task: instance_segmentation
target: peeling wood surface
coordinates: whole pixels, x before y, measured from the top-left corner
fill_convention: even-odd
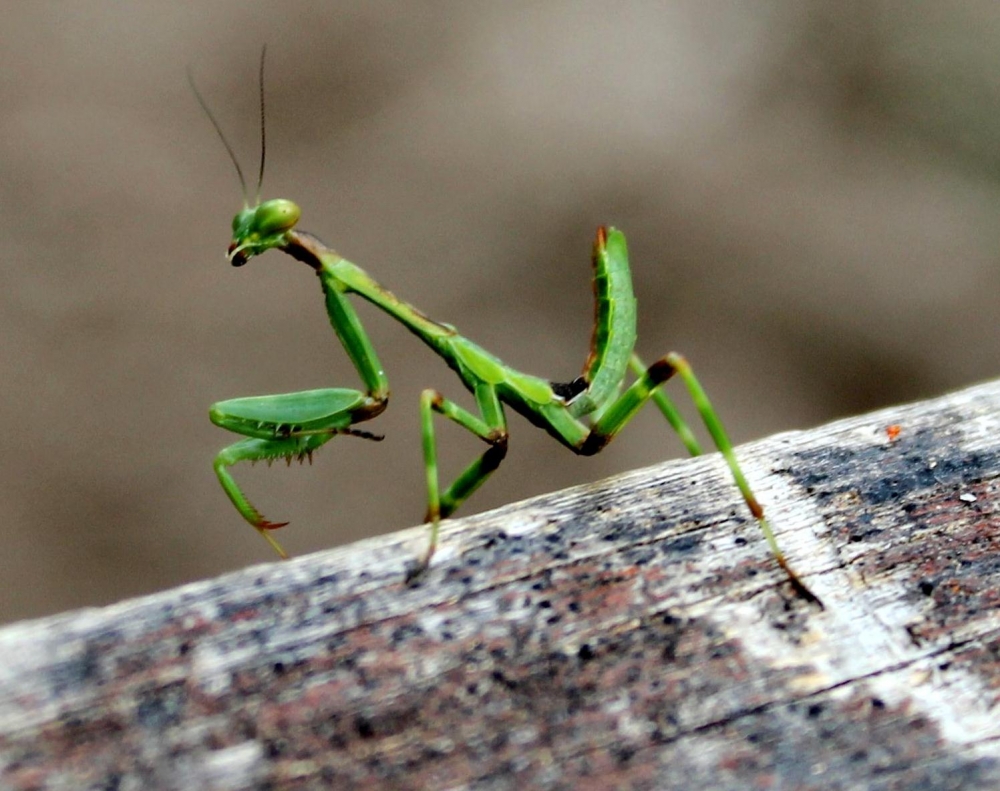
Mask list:
[[[401,585],[406,563],[422,545],[423,530],[408,531],[287,562],[270,564],[111,607],[81,611],[0,629],[0,789],[583,789],[991,789],[1000,787],[1000,521],[1000,382],[744,446],[738,452],[791,561],[826,605],[825,612],[794,597],[716,456],[669,463],[446,524],[442,549],[425,583],[414,589]]]

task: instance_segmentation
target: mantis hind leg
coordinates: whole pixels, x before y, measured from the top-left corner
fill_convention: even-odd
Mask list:
[[[600,451],[649,400],[654,401],[692,455],[700,455],[701,448],[676,408],[666,395],[660,391],[660,386],[676,374],[680,376],[713,442],[722,455],[743,498],[758,524],[772,553],[789,578],[798,593],[805,598],[822,606],[822,602],[805,584],[789,565],[764,514],[763,509],[753,492],[740,466],[722,423],[703,388],[685,358],[677,353],[669,353],[645,369],[636,355],[632,355],[630,365],[638,374],[637,380],[602,411],[593,425],[589,434],[577,450],[584,455],[591,455]]]
[[[407,572],[406,580],[411,583],[426,570],[437,547],[440,519],[449,516],[470,496],[474,493],[499,466],[506,454],[508,434],[503,410],[493,385],[481,384],[473,391],[483,417],[478,417],[454,403],[435,390],[426,390],[421,394],[420,405],[424,458],[428,496],[428,506],[425,522],[430,524],[427,550],[422,557]],[[486,451],[465,468],[444,491],[440,490],[433,416],[435,412],[451,420],[489,444]]]
[[[663,390],[659,387],[654,389],[650,397],[660,410],[691,456],[700,456],[703,452],[700,444],[675,405]],[[629,368],[636,377],[643,377],[648,367],[634,352],[629,359]]]

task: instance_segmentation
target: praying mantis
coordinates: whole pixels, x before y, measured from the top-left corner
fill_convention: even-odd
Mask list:
[[[302,209],[289,199],[260,200],[265,154],[264,93],[264,50],[260,59],[261,153],[256,202],[250,205],[242,169],[220,126],[189,75],[190,85],[230,156],[243,187],[244,207],[234,216],[227,258],[235,268],[270,250],[278,250],[309,266],[319,279],[330,323],[361,381],[364,389],[330,388],[219,401],[210,408],[211,422],[244,438],[220,451],[213,464],[219,483],[239,513],[283,559],[288,556],[271,533],[288,523],[269,521],[248,501],[229,470],[242,461],[305,460],[338,434],[376,440],[382,437],[357,427],[381,414],[388,405],[389,383],[378,356],[348,296],[355,295],[373,304],[420,339],[452,369],[474,400],[475,410],[466,409],[437,390],[424,389],[419,402],[428,505],[425,520],[429,527],[427,548],[407,571],[407,582],[413,582],[427,570],[438,545],[441,520],[451,515],[491,476],[506,456],[508,442],[507,407],[578,455],[588,456],[600,452],[647,402],[653,401],[692,456],[703,452],[696,438],[661,386],[676,375],[683,382],[716,448],[721,452],[732,478],[760,528],[773,555],[796,591],[809,601],[823,605],[789,565],[740,466],[721,421],[688,362],[678,353],[668,353],[646,367],[635,353],[637,312],[624,233],[614,228],[599,228],[592,249],[595,316],[590,351],[579,378],[562,384],[517,371],[446,323],[435,321],[382,286],[365,271],[310,234],[296,228]],[[435,415],[450,420],[485,443],[486,448],[443,490],[438,475]],[[625,387],[628,371],[636,378]]]

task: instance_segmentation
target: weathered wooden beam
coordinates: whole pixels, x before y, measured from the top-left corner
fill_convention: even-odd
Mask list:
[[[441,552],[421,587],[403,586],[404,566],[425,540],[422,530],[407,531],[282,563],[272,563],[122,604],[13,625],[0,631],[0,786],[4,789],[527,789],[935,789],[1000,787],[1000,472],[1000,382],[740,447],[739,454],[792,562],[827,606],[823,611],[793,595],[716,456],[668,463],[448,523]]]

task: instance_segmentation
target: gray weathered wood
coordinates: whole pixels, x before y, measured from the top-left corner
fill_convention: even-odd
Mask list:
[[[423,530],[408,531],[283,563],[268,564],[123,604],[14,625],[0,631],[0,786],[5,789],[526,789],[936,789],[1000,787],[1000,521],[998,457],[1000,382],[744,446],[738,452],[792,562],[826,604],[825,612],[793,596],[716,456],[665,464],[450,523],[428,581],[412,590],[401,585],[405,563],[422,546]]]

